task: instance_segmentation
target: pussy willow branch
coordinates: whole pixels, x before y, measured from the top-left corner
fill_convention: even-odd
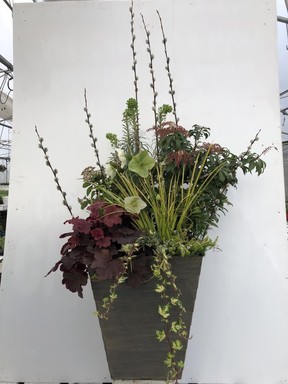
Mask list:
[[[97,146],[97,139],[94,134],[93,129],[93,125],[90,120],[91,115],[88,110],[88,106],[87,95],[86,89],[84,89],[84,95],[85,105],[84,110],[86,115],[86,119],[85,121],[88,125],[90,132],[89,137],[91,138],[92,142],[91,146],[95,149],[94,150],[96,157],[97,161],[96,163],[100,170],[101,175],[104,183],[105,185],[105,180],[106,180],[104,167],[102,165],[100,160],[99,153]]]
[[[166,69],[169,81],[169,93],[171,96],[173,109],[173,113],[176,125],[178,125],[179,119],[177,116],[176,107],[175,95],[175,91],[173,87],[173,80],[170,69],[170,57],[168,56],[167,45],[167,40],[164,29],[162,19],[158,10],[156,10],[160,22],[161,30],[163,39],[162,42],[164,46],[164,50],[166,61],[166,65],[165,69]]]
[[[156,79],[154,73],[153,65],[154,55],[152,54],[150,38],[150,33],[147,28],[143,15],[141,13],[141,16],[145,31],[146,35],[147,52],[149,53],[150,62],[149,65],[152,81],[150,85],[152,89],[153,93],[153,104],[152,108],[154,115],[155,134],[156,142],[156,154],[158,160],[159,158],[159,139],[157,129],[158,122],[157,111],[157,98],[158,94],[156,90]]]
[[[46,164],[50,169],[52,173],[54,176],[54,180],[57,186],[57,189],[61,194],[63,198],[63,204],[68,210],[71,216],[73,217],[72,209],[70,205],[68,203],[66,196],[66,192],[64,192],[59,182],[59,179],[57,175],[58,173],[57,169],[52,167],[48,154],[48,149],[43,146],[44,139],[40,136],[36,125],[35,127],[35,131],[38,137],[39,144],[39,148],[43,151],[45,160],[46,160]]]
[[[140,147],[139,126],[139,115],[138,94],[138,82],[137,69],[137,65],[135,45],[136,36],[134,32],[134,5],[133,0],[132,0],[131,5],[129,9],[130,14],[131,36],[131,44],[130,46],[132,50],[132,57],[133,61],[132,68],[134,75],[134,81],[135,99],[137,103],[136,125],[135,128],[134,133],[135,145],[135,149],[137,153],[140,151]]]

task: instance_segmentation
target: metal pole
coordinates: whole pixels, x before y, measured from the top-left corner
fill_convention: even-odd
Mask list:
[[[12,12],[13,10],[13,9],[11,5],[7,0],[3,0],[5,4],[9,7]]]
[[[12,126],[10,126],[1,122],[0,121],[0,125],[7,128],[12,129]]]
[[[1,63],[7,67],[7,69],[10,69],[8,70],[13,71],[13,65],[1,55],[0,56],[0,63]]]
[[[277,16],[277,21],[280,22],[287,24],[288,24],[288,18],[283,17],[281,16]]]

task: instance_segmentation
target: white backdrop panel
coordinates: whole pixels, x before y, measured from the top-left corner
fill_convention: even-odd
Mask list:
[[[60,274],[43,277],[58,258],[61,242],[57,236],[67,230],[62,223],[69,218],[38,148],[34,128],[36,124],[49,149],[50,156],[76,213],[80,213],[76,197],[82,196],[80,174],[84,167],[94,163],[83,112],[83,89],[87,88],[90,108],[104,161],[110,149],[105,138],[106,131],[121,131],[121,116],[127,98],[133,96],[128,1],[15,4],[14,18],[15,64],[14,129],[6,250],[0,300],[0,381],[52,382],[98,382],[110,380],[98,321],[92,314],[94,306],[90,287],[86,287],[83,300],[62,289]],[[185,367],[183,382],[267,384],[288,381],[288,337],[287,250],[285,226],[282,158],[281,151],[271,151],[266,155],[267,171],[260,179],[255,176],[240,177],[239,189],[231,191],[230,196],[233,206],[214,232],[219,238],[220,251],[211,252],[205,257]],[[238,152],[243,150],[261,127],[261,139],[257,146],[258,151],[273,143],[281,149],[279,118],[276,42],[276,16],[274,0],[205,0],[135,1],[137,32],[137,46],[140,80],[141,121],[143,130],[152,126],[150,83],[144,33],[139,14],[143,12],[151,33],[155,56],[159,103],[169,103],[167,81],[158,65],[164,65],[156,9],[160,11],[166,27],[181,124],[188,128],[195,123],[212,127],[212,139]]]

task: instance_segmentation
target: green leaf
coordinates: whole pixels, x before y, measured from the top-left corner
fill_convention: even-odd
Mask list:
[[[124,208],[129,212],[139,214],[141,210],[142,210],[147,206],[145,202],[138,196],[129,196],[124,199]]]
[[[155,292],[161,293],[162,292],[165,290],[165,287],[162,285],[157,284],[156,289],[155,287]]]
[[[224,173],[220,171],[219,174],[219,180],[222,182],[226,181],[225,180],[225,174]]]
[[[156,337],[159,342],[163,341],[166,337],[165,331],[156,330]]]
[[[176,340],[172,342],[172,348],[175,350],[181,350],[183,347],[183,345],[180,340]]]
[[[174,306],[178,304],[179,303],[179,299],[175,298],[172,297],[170,300],[172,305],[174,305]]]
[[[170,315],[169,311],[169,307],[166,305],[167,306],[162,307],[164,306],[159,306],[158,309],[158,313],[161,314],[159,315],[165,319],[167,319]]]
[[[171,324],[171,331],[175,333],[176,333],[180,330],[181,330],[182,327],[181,326],[177,321],[173,321]]]
[[[147,151],[141,151],[140,153],[133,157],[131,161],[129,162],[128,169],[133,172],[144,178],[148,177],[148,171],[152,169],[153,168],[155,164],[155,160],[151,157]]]

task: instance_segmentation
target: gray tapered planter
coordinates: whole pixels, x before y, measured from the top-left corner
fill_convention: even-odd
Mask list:
[[[143,379],[158,380],[165,380],[167,375],[167,367],[162,363],[166,357],[168,345],[165,341],[160,343],[155,336],[155,329],[161,329],[162,325],[158,312],[158,306],[160,302],[159,294],[154,291],[156,281],[153,279],[137,288],[132,288],[124,284],[117,289],[118,296],[113,309],[110,313],[108,320],[100,319],[100,324],[110,372],[112,380],[139,380]],[[183,319],[189,331],[192,319],[202,261],[201,255],[189,258],[174,257],[171,264],[177,277],[177,283],[182,293],[182,301],[187,311]],[[97,309],[101,309],[102,298],[109,296],[109,282],[91,282]],[[187,345],[187,340],[178,355],[184,362]]]

